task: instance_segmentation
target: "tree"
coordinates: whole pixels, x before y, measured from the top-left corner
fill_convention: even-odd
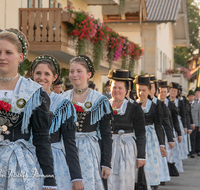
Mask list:
[[[194,56],[194,52],[199,46],[199,39],[200,41],[199,35],[200,21],[199,8],[199,4],[196,0],[196,3],[195,0],[187,0],[188,21],[189,28],[190,46],[189,48],[183,47],[178,47],[174,48],[174,59],[175,63],[183,66],[187,67],[187,60],[193,56]]]
[[[25,76],[30,69],[31,63],[28,59],[26,59],[23,61],[24,62],[20,64],[19,67],[18,71],[21,76]]]

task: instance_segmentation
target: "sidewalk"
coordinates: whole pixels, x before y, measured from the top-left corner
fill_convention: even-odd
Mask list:
[[[183,162],[184,172],[178,177],[172,177],[170,182],[166,182],[166,186],[160,186],[159,190],[200,190],[200,157],[198,156],[197,158],[197,156],[194,158],[188,158],[187,160],[183,160]]]

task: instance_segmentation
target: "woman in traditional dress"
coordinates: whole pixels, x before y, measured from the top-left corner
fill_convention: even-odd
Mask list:
[[[132,82],[132,80],[129,76],[129,72],[127,70],[116,69],[110,70],[108,76],[111,80],[111,96],[110,103],[114,111],[114,119],[112,131],[113,133],[112,137],[113,141],[112,148],[112,158],[111,165],[112,169],[111,174],[108,179],[108,190],[135,190],[136,174],[136,169],[144,165],[145,165],[145,146],[146,142],[145,131],[145,125],[144,114],[139,104],[129,102],[125,97],[129,89],[129,82]],[[135,133],[136,141],[133,137],[133,131]]]
[[[162,157],[166,156],[166,152],[164,147],[165,143],[165,139],[164,132],[162,126],[162,122],[159,118],[161,112],[162,114],[162,110],[159,110],[155,103],[154,103],[149,99],[148,98],[149,92],[151,88],[150,78],[149,75],[137,75],[134,81],[132,82],[136,83],[136,89],[138,98],[137,102],[140,103],[145,115],[146,138],[146,165],[144,166],[147,182],[152,188],[152,189],[157,190],[160,183],[159,172],[159,152],[160,150]],[[160,149],[159,147],[160,144]]]
[[[44,190],[56,189],[56,184],[54,175],[53,160],[50,141],[49,140],[49,129],[52,117],[52,115],[49,111],[50,100],[47,93],[42,88],[42,86],[34,82],[30,79],[26,79],[18,75],[18,69],[19,63],[23,62],[28,52],[28,42],[24,34],[16,29],[9,29],[0,33],[0,111],[0,168],[1,172],[0,185],[0,190],[40,190],[42,185]],[[34,147],[35,145],[37,158],[44,175],[44,184],[41,184],[39,173],[36,162],[36,156],[31,151]],[[28,142],[30,137],[31,131],[33,136],[33,146]]]
[[[178,110],[178,117],[180,128],[181,128],[182,140],[179,144],[179,146],[181,157],[182,159],[186,159],[188,158],[187,154],[188,154],[187,135],[187,129],[186,114],[185,109],[186,109],[183,101],[175,97],[178,95],[179,85],[178,83],[172,82],[170,83],[169,84],[170,89],[169,92],[169,100],[175,103],[176,106]]]
[[[166,80],[159,80],[159,97],[158,95],[159,100],[163,101],[168,108],[169,108],[170,114],[170,122],[173,127],[173,131],[174,135],[175,145],[173,149],[169,149],[168,152],[167,157],[168,165],[170,176],[176,176],[180,174],[177,174],[182,172],[183,172],[183,166],[179,148],[179,144],[182,140],[181,130],[179,125],[178,116],[178,111],[174,103],[168,99],[167,100],[168,88],[169,87]],[[178,173],[177,173],[177,169],[178,169]]]
[[[62,94],[63,96],[73,102],[77,112],[77,123],[76,144],[78,148],[78,151],[84,186],[86,190],[103,190],[104,186],[101,178],[106,179],[110,175],[111,161],[112,144],[111,133],[111,121],[113,113],[111,106],[107,97],[94,90],[88,88],[88,80],[93,77],[94,73],[94,67],[92,62],[88,56],[82,55],[78,55],[70,61],[70,68],[69,78],[73,85],[74,89],[68,91]],[[97,134],[98,130],[100,133],[98,138]],[[99,136],[101,139],[100,141]]]
[[[162,126],[164,130],[165,134],[165,148],[167,153],[169,153],[169,149],[173,149],[175,145],[173,138],[173,129],[170,122],[169,111],[166,105],[156,97],[156,93],[158,89],[158,86],[157,81],[155,77],[155,75],[150,75],[150,81],[152,82],[151,87],[150,93],[151,99],[157,106],[162,112],[159,119],[163,120],[162,121]],[[167,159],[166,157],[162,157],[161,153],[160,155],[160,183],[161,185],[165,185],[165,182],[170,181],[170,177],[168,168]]]
[[[49,94],[51,101],[50,110],[53,114],[53,118],[51,124],[50,130],[49,131],[51,139],[51,144],[54,162],[55,178],[56,176],[57,188],[59,190],[64,190],[68,189],[79,190],[83,190],[82,178],[81,173],[79,162],[78,153],[75,141],[75,134],[76,128],[75,124],[76,118],[76,112],[72,103],[67,99],[62,96],[51,91],[51,85],[55,83],[59,80],[60,76],[60,65],[58,61],[54,57],[50,55],[41,55],[34,60],[31,65],[32,77],[34,81],[43,86],[44,90]],[[63,139],[63,143],[65,148],[62,147],[61,139]],[[73,186],[71,188],[71,181],[73,182]]]

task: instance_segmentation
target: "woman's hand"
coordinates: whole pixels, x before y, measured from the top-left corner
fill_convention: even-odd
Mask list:
[[[166,157],[167,155],[165,148],[162,146],[161,145],[160,150],[162,157]]]
[[[187,128],[184,128],[185,136],[187,133]]]
[[[169,148],[172,149],[174,148],[175,144],[174,142],[169,142]]]
[[[109,168],[103,167],[102,168],[101,175],[103,179],[107,179],[109,177],[110,173],[111,172]]]
[[[195,125],[193,123],[191,126],[192,130],[195,130]]]
[[[145,165],[146,163],[146,161],[144,160],[137,160],[137,168],[139,168]]]
[[[84,186],[82,182],[83,181],[75,181],[74,183],[73,181],[72,190],[84,190]]]
[[[178,141],[180,144],[182,140],[182,136],[178,136]]]

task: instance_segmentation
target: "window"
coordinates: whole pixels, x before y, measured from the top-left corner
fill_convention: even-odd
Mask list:
[[[163,55],[163,60],[162,73],[165,73],[166,67],[166,61],[167,57],[164,53]]]
[[[42,8],[42,0],[38,0],[38,8]]]
[[[160,59],[159,70],[162,71],[162,66],[163,60],[162,56],[163,57],[162,51],[160,51]]]
[[[54,0],[49,0],[49,8],[54,8]]]
[[[42,8],[42,0],[36,0],[38,1],[34,0],[28,0],[28,8],[33,8],[37,7],[38,8]]]
[[[28,0],[28,8],[33,8],[34,7],[33,2],[35,0]]]

